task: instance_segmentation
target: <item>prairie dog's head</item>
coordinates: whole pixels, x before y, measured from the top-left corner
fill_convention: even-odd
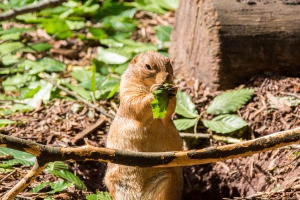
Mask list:
[[[128,82],[128,80],[132,81],[136,84],[145,86],[149,88],[154,84],[161,84],[168,83],[172,84],[173,82],[173,71],[169,58],[166,57],[161,54],[154,51],[147,51],[149,52],[142,53],[138,55],[131,61],[122,78],[122,79],[126,78]]]

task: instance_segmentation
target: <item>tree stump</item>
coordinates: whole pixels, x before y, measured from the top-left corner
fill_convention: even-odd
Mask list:
[[[300,0],[287,1],[277,0],[244,0],[181,0],[175,18],[175,23],[171,38],[171,46],[169,51],[169,55],[176,72],[186,77],[193,77],[198,79],[208,86],[213,90],[220,89],[229,89],[247,81],[252,75],[268,72],[272,72],[290,76],[300,76]]]

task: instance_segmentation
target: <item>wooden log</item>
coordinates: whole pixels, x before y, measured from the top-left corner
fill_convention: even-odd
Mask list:
[[[252,75],[268,72],[272,72],[290,76],[300,76],[300,9],[299,0],[294,0],[290,2],[278,0],[262,0],[258,1],[250,0],[181,0],[175,18],[175,23],[171,38],[171,46],[169,51],[169,55],[176,72],[188,78],[193,77],[199,79],[213,90],[220,89],[229,89],[247,81]]]

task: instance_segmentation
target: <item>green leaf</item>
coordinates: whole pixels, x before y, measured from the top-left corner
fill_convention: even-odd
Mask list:
[[[15,158],[7,160],[2,160],[2,162],[6,164],[15,165],[20,164],[28,166],[33,165],[36,161],[36,157],[31,154],[15,150],[3,147],[0,147],[0,156],[7,155],[11,155]]]
[[[157,4],[155,3],[151,0],[134,0],[136,1],[130,4],[131,5],[132,5],[138,8],[139,9],[160,14],[165,14],[167,11],[163,9]]]
[[[53,194],[57,192],[60,192],[66,189],[72,185],[71,183],[68,183],[64,181],[59,181],[57,182],[44,182],[42,183],[30,190],[31,193],[37,193],[42,189],[47,186],[50,186],[52,190],[51,190],[46,193]]]
[[[11,53],[13,53],[18,50],[24,46],[21,42],[10,42],[6,43],[0,44],[0,55]]]
[[[0,168],[0,174],[5,175],[3,174],[7,174],[13,171],[13,169]]]
[[[19,7],[24,7],[22,6],[28,5],[34,3],[34,0],[10,0],[9,3],[10,6],[14,8]]]
[[[168,89],[168,85],[164,85],[164,87],[158,89],[153,92],[154,99],[151,103],[152,111],[153,115],[153,118],[164,118],[167,112],[168,104],[169,104]]]
[[[54,161],[56,162],[52,162],[48,164],[45,170],[48,171],[50,170],[55,171],[65,170],[69,170],[68,167],[64,162],[60,161]]]
[[[170,41],[171,31],[172,33],[172,27],[168,26],[157,26],[155,27],[156,33],[156,35],[159,41],[160,40],[162,42],[166,42]]]
[[[113,87],[113,91],[112,89],[111,91],[106,98],[107,100],[113,97],[117,92],[119,88],[120,84],[116,84],[114,88]]]
[[[128,32],[133,31],[136,29],[138,22],[137,20],[133,18],[133,19],[128,17],[116,16],[109,16],[104,18],[101,24],[103,28],[108,29],[114,29],[115,31],[119,31]]]
[[[45,102],[47,102],[49,99],[50,101],[51,93],[53,86],[51,83],[44,83],[42,88],[35,94],[34,94],[33,98],[29,98],[24,100],[27,104],[35,108],[38,106],[41,100]]]
[[[31,98],[40,90],[41,86],[40,85],[35,88],[26,90],[26,92],[23,97],[26,98]]]
[[[34,30],[34,28],[12,28],[5,30],[1,30],[0,33],[0,35],[8,34],[23,33],[29,31]]]
[[[112,68],[113,73],[115,73],[119,75],[122,75],[124,73],[128,66],[128,63],[126,63],[122,64],[117,66],[118,67]]]
[[[113,49],[108,50],[101,47],[98,47],[98,60],[102,61],[107,64],[122,64],[129,60],[130,59],[132,55],[127,53],[123,51],[123,52],[119,50],[111,50]]]
[[[20,57],[16,55],[12,55],[8,54],[2,57],[2,63],[7,66],[7,65],[11,65],[16,63],[20,61]],[[22,71],[15,68],[10,70],[8,70],[12,73],[20,71]]]
[[[194,119],[177,119],[173,121],[177,129],[177,130],[181,131],[179,130],[185,130],[189,128],[194,126],[196,123],[198,119],[196,118]]]
[[[92,75],[92,72],[89,70],[84,69],[86,68],[80,67],[74,67],[72,70],[71,75],[72,77],[81,82],[88,80],[90,80]]]
[[[0,127],[2,127],[10,124],[14,124],[17,122],[7,119],[0,119]]]
[[[31,48],[38,52],[46,51],[52,48],[52,44],[51,46],[50,44],[41,42],[42,43],[37,43],[32,45],[30,48]]]
[[[103,39],[107,37],[107,36],[105,32],[102,28],[99,28],[89,27],[88,31],[89,29],[89,31],[93,36],[94,37],[98,39]]]
[[[197,118],[198,116],[198,112],[196,109],[194,104],[192,103],[191,98],[188,94],[184,92],[178,91],[177,94],[177,103],[175,112],[180,115],[187,118]]]
[[[38,62],[45,67],[47,67],[47,71],[50,72],[63,72],[66,68],[65,64],[55,60],[54,59],[45,57],[45,58],[42,59]]]
[[[77,176],[72,173],[68,171],[68,167],[67,166],[64,162],[60,161],[56,161],[56,162],[49,163],[46,169],[45,169],[47,172],[52,174],[56,176],[64,179],[70,182],[71,183],[75,184],[78,188],[86,190],[86,186],[84,184]]]
[[[215,132],[220,133],[229,133],[235,131],[248,125],[243,119],[236,115],[224,114],[226,115],[221,115],[216,117],[211,120],[204,120],[203,123],[206,127]]]
[[[85,27],[85,22],[81,21],[74,21],[66,20],[66,23],[71,30],[77,30],[81,29]]]
[[[80,189],[85,190],[87,189],[84,183],[76,176],[72,173],[66,170],[59,170],[61,171],[53,170],[49,170],[48,172],[56,176],[64,179],[71,183],[72,183],[78,187]]]
[[[101,75],[105,75],[106,76],[110,74],[109,68],[112,66],[106,64],[103,62],[96,59],[94,59],[93,58],[92,63],[95,67],[96,71],[100,72]]]
[[[70,89],[79,95],[87,100],[91,100],[90,92],[89,92],[82,87],[78,86],[71,85],[71,84],[66,83],[63,85],[65,85]]]
[[[100,43],[104,45],[106,45],[110,48],[115,47],[123,47],[124,45],[124,44],[113,39],[107,38],[109,39],[100,39]]]
[[[116,90],[116,87],[119,86],[120,82],[120,78],[110,77],[109,77],[105,79],[107,80],[101,80],[102,83],[101,84],[98,88],[95,93],[95,98],[98,99],[108,99],[109,96],[111,96],[111,93]]]
[[[35,80],[35,77],[32,76],[28,74],[18,74],[14,76],[12,76],[8,78],[4,81],[3,80],[2,85],[5,91],[15,91],[17,90],[31,81]]]
[[[31,13],[29,13],[25,14],[16,16],[16,19],[21,20],[27,23],[42,23],[46,21],[47,21],[47,19],[39,17],[38,18],[35,14]]]
[[[179,4],[179,0],[154,0],[154,3],[158,4],[161,7],[168,10],[175,10],[177,9]]]
[[[18,31],[17,33],[13,33],[5,34],[1,35],[0,39],[3,40],[19,40],[20,39],[20,35],[21,35]]]
[[[250,100],[253,95],[254,91],[253,89],[237,89],[239,90],[228,91],[230,92],[225,92],[222,94],[214,98],[207,110],[207,113],[214,114],[224,114],[233,112],[237,111],[240,107],[248,101]]]
[[[56,34],[56,37],[60,39],[66,39],[72,36],[73,33],[72,32],[65,21],[62,21],[58,19],[53,19],[51,20],[50,20],[43,22],[43,26],[47,32],[47,33],[52,35]]]
[[[25,112],[34,109],[28,105],[20,104],[13,104],[13,105],[6,109],[1,109],[0,107],[0,115],[9,115],[9,114],[21,111],[21,112]]]
[[[85,198],[88,200],[113,200],[113,199],[108,192],[99,192],[98,190],[96,194],[93,194],[89,195]]]

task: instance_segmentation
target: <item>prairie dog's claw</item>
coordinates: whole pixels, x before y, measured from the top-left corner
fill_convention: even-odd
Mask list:
[[[170,99],[174,98],[175,97],[177,93],[178,87],[176,87],[172,86],[168,88],[168,95]]]
[[[165,87],[163,85],[159,84],[153,84],[150,89],[150,90],[152,93],[157,90],[159,89],[163,89]]]

